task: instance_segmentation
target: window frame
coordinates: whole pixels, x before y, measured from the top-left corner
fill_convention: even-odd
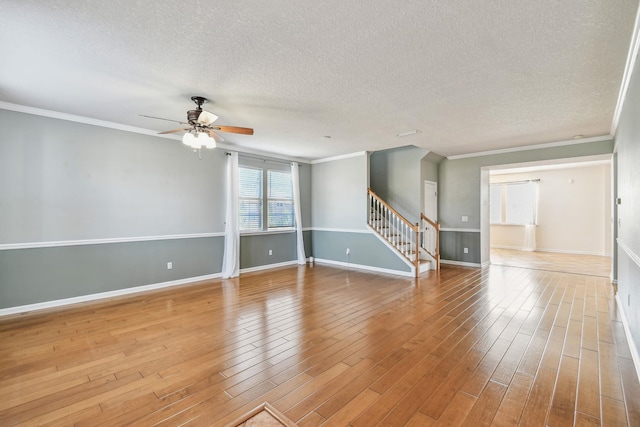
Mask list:
[[[291,178],[291,170],[289,165],[280,163],[270,162],[268,160],[246,159],[240,159],[239,169],[243,168],[261,170],[262,174],[261,224],[262,229],[240,229],[240,235],[247,235],[287,233],[297,230],[295,229],[295,211],[293,195],[293,187],[291,193],[291,199],[273,198],[269,198],[269,171],[277,172],[287,174]],[[269,201],[282,201],[291,201],[292,211],[292,226],[269,227]],[[240,223],[240,211],[238,214]],[[239,201],[244,198],[240,197]]]

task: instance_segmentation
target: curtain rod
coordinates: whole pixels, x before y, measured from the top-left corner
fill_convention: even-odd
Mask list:
[[[491,185],[504,184],[526,183],[529,182],[539,182],[542,180],[540,179],[532,179],[528,180],[513,181],[497,182],[491,183]]]
[[[261,161],[266,162],[278,163],[290,165],[295,162],[292,161],[278,160],[265,159],[260,157],[244,154],[238,153],[238,156],[243,158],[247,158]],[[229,152],[225,152],[225,155],[231,155],[231,153]]]

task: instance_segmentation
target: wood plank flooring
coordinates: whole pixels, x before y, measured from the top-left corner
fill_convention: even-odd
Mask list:
[[[484,425],[507,426],[640,425],[640,388],[610,283],[605,278],[495,265],[483,270],[444,266],[439,275],[431,271],[418,280],[317,265],[310,267],[291,267],[244,275],[239,279],[210,281],[44,312],[0,318],[0,425],[9,426],[226,425],[266,402],[300,426],[471,426]]]

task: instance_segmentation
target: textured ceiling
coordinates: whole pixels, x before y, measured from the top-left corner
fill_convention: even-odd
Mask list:
[[[228,145],[306,159],[316,159],[366,150],[370,151],[412,144],[445,156],[571,139],[575,135],[594,136],[609,135],[639,0],[528,0],[438,1],[410,0],[399,2],[376,0],[350,2],[342,0],[304,1],[140,1],[3,0],[0,18],[0,101],[72,114],[159,131],[176,127],[172,123],[140,117],[140,113],[183,121],[192,95],[202,95],[213,101],[205,107],[220,116],[217,124],[254,127],[255,136],[224,134]],[[404,137],[395,135],[414,130],[418,133]]]

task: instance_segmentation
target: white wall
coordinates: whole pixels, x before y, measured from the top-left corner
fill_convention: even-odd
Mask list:
[[[536,179],[540,179],[539,186],[538,224],[536,228],[536,238],[537,250],[542,251],[589,254],[611,256],[611,169],[610,164],[606,163],[560,169],[544,170],[523,173],[496,175],[492,175],[491,183]],[[522,249],[524,241],[524,226],[491,225],[491,247]]]

